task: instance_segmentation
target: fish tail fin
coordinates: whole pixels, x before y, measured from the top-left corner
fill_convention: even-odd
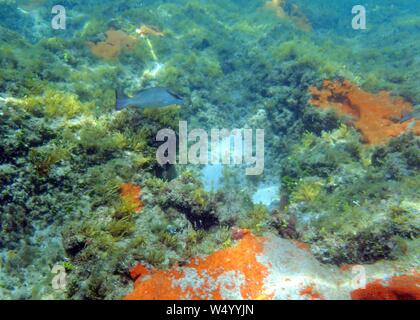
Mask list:
[[[118,90],[115,90],[116,102],[116,110],[121,110],[125,108],[125,100],[126,98],[122,91]]]

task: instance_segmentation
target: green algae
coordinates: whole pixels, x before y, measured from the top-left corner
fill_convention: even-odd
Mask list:
[[[302,233],[303,239],[313,245],[312,249],[322,261],[337,263],[371,262],[383,258],[395,258],[395,250],[404,238],[411,239],[418,236],[418,228],[412,212],[399,209],[398,204],[404,199],[415,199],[413,185],[407,188],[402,187],[412,180],[410,170],[417,170],[417,161],[410,162],[412,166],[404,166],[405,160],[416,156],[410,152],[412,144],[419,139],[408,134],[394,140],[386,147],[379,147],[370,152],[372,165],[367,167],[354,164],[363,161],[360,157],[353,157],[351,149],[341,148],[339,144],[334,144],[337,157],[329,159],[333,162],[337,159],[348,159],[328,166],[328,175],[324,174],[323,170],[308,170],[306,158],[295,157],[290,159],[295,175],[294,181],[304,181],[308,179],[317,179],[323,183],[311,182],[317,184],[315,189],[306,182],[298,182],[293,186],[288,209],[291,214],[300,216],[308,221],[299,227],[304,228],[310,228],[310,232]],[[298,152],[305,152],[303,146],[314,149],[318,145],[324,144],[325,137],[317,138],[311,137],[310,143],[305,143],[298,146]],[[398,167],[407,169],[397,175],[388,166],[388,161],[401,161]],[[389,158],[380,161],[376,160],[379,154],[387,154]],[[395,150],[392,146],[398,146],[399,153],[389,152],[384,150]],[[340,152],[344,152],[348,156],[340,157]],[[393,235],[399,235],[399,241]],[[400,153],[401,158],[395,156]],[[326,154],[325,148],[322,153]],[[348,143],[346,138],[344,143]]]
[[[407,40],[401,47],[395,46],[400,36],[392,32],[384,45],[373,33],[369,36],[370,48],[361,48],[357,39],[349,38],[342,42],[302,33],[289,21],[281,21],[254,6],[243,8],[234,3],[189,1],[183,6],[172,3],[145,3],[145,9],[133,8],[131,2],[116,13],[114,3],[99,8],[90,5],[93,14],[85,18],[71,17],[77,27],[73,37],[50,34],[34,40],[7,27],[18,18],[14,1],[9,1],[9,19],[1,19],[0,86],[2,93],[19,100],[1,107],[0,133],[2,139],[0,167],[1,193],[1,242],[5,248],[4,263],[10,288],[25,283],[22,274],[38,275],[31,265],[48,274],[50,265],[66,260],[69,282],[66,293],[52,293],[49,279],[30,284],[34,289],[15,295],[9,288],[0,294],[19,298],[64,297],[79,299],[101,299],[120,298],[131,288],[127,272],[137,261],[158,268],[184,263],[190,258],[234,245],[232,227],[247,228],[258,234],[273,232],[273,225],[282,236],[308,241],[317,258],[326,263],[362,263],[386,259],[409,260],[418,237],[418,189],[419,150],[418,137],[405,135],[373,150],[364,148],[358,134],[333,113],[314,109],[308,105],[308,87],[328,78],[344,77],[372,91],[387,89],[419,103],[418,61],[408,57],[418,42]],[[159,167],[155,160],[156,144],[153,138],[161,127],[176,128],[179,119],[188,119],[190,123],[204,128],[255,125],[267,129],[267,173],[280,178],[287,205],[273,210],[251,203],[251,193],[257,182],[249,182],[250,189],[245,188],[235,172],[225,176],[223,190],[207,192],[194,169]],[[111,26],[133,35],[140,22],[158,27],[166,36],[149,38],[163,67],[157,75],[142,76],[155,62],[144,40],[111,63],[92,57],[84,42],[101,40]],[[115,114],[115,88],[122,88],[131,94],[143,86],[163,84],[185,96],[189,107],[142,111],[132,109]],[[120,185],[130,181],[140,186],[145,207],[138,213],[120,198]],[[33,235],[43,244],[49,235],[63,245],[48,242],[48,253],[43,258]],[[413,18],[396,21],[401,28],[416,29],[418,21]],[[319,13],[312,3],[305,3],[315,24]],[[86,4],[76,0],[75,11]],[[390,27],[377,25],[385,34]]]

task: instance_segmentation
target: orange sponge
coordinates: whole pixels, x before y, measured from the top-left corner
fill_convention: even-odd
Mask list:
[[[385,283],[385,284],[378,280],[368,284],[365,288],[356,290],[351,293],[352,300],[420,300],[420,274],[415,274],[413,275],[405,275],[392,277],[389,282]]]
[[[226,292],[235,292],[241,299],[258,299],[264,295],[264,280],[268,273],[267,267],[260,263],[256,256],[262,252],[265,239],[253,236],[249,232],[240,240],[236,246],[218,251],[204,258],[194,258],[186,267],[174,267],[169,270],[155,270],[147,277],[140,277],[135,281],[134,290],[124,298],[130,300],[182,300],[186,299],[199,300],[205,299],[218,300],[226,298]],[[134,274],[138,271],[132,269]]]
[[[354,126],[362,133],[365,143],[370,144],[380,144],[386,142],[391,138],[399,135],[403,132],[411,130],[420,136],[420,123],[413,123],[414,120],[403,123],[399,122],[403,113],[412,111],[412,105],[400,97],[392,97],[389,92],[382,91],[377,94],[373,94],[365,91],[348,81],[330,81],[326,80],[320,89],[314,86],[309,89],[312,96],[310,102],[313,106],[321,108],[331,108],[343,115],[349,115],[353,118]]]

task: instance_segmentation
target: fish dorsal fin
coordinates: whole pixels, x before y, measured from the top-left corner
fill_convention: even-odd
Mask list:
[[[155,87],[150,87],[141,89],[138,93],[149,90],[160,90],[165,91],[174,97],[180,100],[184,100],[183,99],[181,96],[170,89],[167,88],[163,86],[157,86]]]
[[[183,98],[178,94],[169,89],[166,89],[168,92],[170,94],[176,98],[180,100],[183,100]]]

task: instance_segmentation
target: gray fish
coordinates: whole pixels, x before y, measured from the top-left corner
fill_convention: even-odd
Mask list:
[[[147,108],[158,108],[165,107],[171,105],[183,105],[184,101],[181,97],[167,89],[163,87],[152,87],[140,91],[132,97],[127,97],[122,95],[117,92],[116,95],[116,109],[121,110],[128,107]]]
[[[405,123],[403,122],[409,121],[413,119],[415,119],[419,120],[420,118],[420,105],[418,105],[413,108],[414,110],[411,112],[403,112],[402,117],[400,120],[400,123]]]

